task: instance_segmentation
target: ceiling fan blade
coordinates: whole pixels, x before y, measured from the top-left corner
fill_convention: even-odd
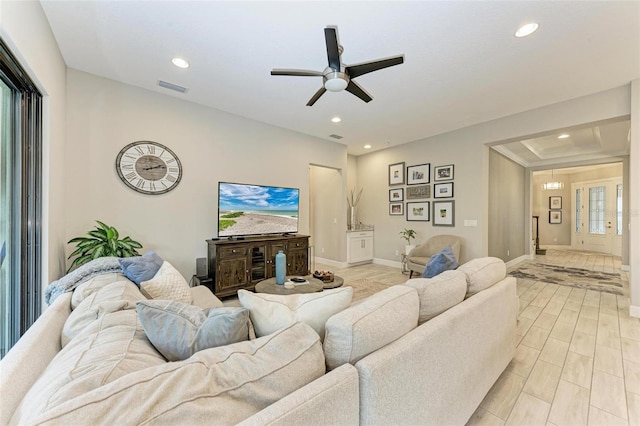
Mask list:
[[[276,76],[278,75],[285,76],[323,76],[322,72],[317,71],[303,70],[278,69],[273,69],[270,74]]]
[[[367,62],[346,67],[346,72],[352,79],[365,74],[382,69],[393,66],[398,65],[403,63],[404,59],[404,55],[400,55],[395,57]]]
[[[346,88],[347,91],[353,94],[362,100],[367,103],[371,101],[373,98],[360,86],[352,80],[350,80]]]
[[[341,67],[339,49],[338,45],[336,28],[327,27],[324,31],[325,33],[325,37],[327,53],[329,67],[335,70],[340,71]]]
[[[323,85],[313,96],[308,102],[306,105],[307,106],[313,106],[316,101],[327,91]]]

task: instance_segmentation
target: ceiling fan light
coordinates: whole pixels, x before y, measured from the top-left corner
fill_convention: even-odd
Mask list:
[[[335,78],[331,79],[328,79],[324,84],[325,89],[332,92],[339,92],[345,89],[348,85],[347,81],[341,78]]]

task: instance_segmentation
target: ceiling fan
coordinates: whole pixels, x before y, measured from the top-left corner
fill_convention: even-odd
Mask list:
[[[402,64],[404,60],[404,55],[395,56],[390,58],[376,60],[349,66],[345,66],[341,60],[341,55],[343,51],[343,47],[338,44],[337,35],[337,28],[333,27],[328,27],[324,29],[328,61],[328,67],[321,71],[274,69],[271,71],[271,75],[294,76],[321,76],[323,79],[323,85],[312,97],[306,105],[311,106],[328,90],[334,92],[338,92],[345,89],[349,92],[368,103],[373,99],[363,88],[353,81],[356,77],[378,70],[397,65]]]

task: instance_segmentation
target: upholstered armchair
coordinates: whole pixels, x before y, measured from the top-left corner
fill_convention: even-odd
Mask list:
[[[439,252],[448,245],[451,245],[452,250],[459,262],[460,258],[460,252],[462,240],[460,237],[451,235],[438,235],[430,238],[424,243],[411,250],[407,258],[407,265],[410,270],[410,279],[415,271],[420,276],[422,273],[431,256]]]

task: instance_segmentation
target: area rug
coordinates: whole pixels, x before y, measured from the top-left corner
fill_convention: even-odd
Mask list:
[[[352,300],[355,301],[363,299],[369,296],[387,288],[393,285],[381,283],[370,279],[358,279],[349,281],[345,280],[344,286],[349,286],[353,287],[353,296]]]
[[[524,264],[511,272],[508,275],[518,278],[544,282],[585,289],[605,292],[618,295],[624,295],[621,273],[613,273],[599,272],[585,269],[552,265],[541,263],[533,262]]]

